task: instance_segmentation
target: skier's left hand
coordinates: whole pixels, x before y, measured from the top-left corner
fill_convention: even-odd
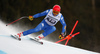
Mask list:
[[[30,21],[32,21],[34,17],[32,16],[30,16],[28,17]]]
[[[66,35],[67,31],[65,31],[65,32],[60,34],[59,37],[59,39],[63,39]]]
[[[59,37],[59,39],[63,39],[64,38],[64,34],[60,34]]]

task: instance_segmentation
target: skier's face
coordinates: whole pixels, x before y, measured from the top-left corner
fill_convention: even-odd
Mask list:
[[[53,15],[55,16],[59,14],[59,11],[57,11],[53,10]]]

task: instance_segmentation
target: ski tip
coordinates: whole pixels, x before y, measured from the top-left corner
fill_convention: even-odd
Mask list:
[[[75,22],[78,23],[78,20]]]
[[[43,42],[39,41],[34,40],[36,39],[30,38],[30,40],[32,40],[42,45],[43,45]]]
[[[13,36],[15,35],[12,35],[10,36],[17,40],[21,41],[21,38],[17,38]]]
[[[21,38],[19,38],[19,41],[21,41]]]

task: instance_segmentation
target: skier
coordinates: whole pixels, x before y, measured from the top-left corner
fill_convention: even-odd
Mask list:
[[[36,28],[32,29],[19,33],[16,35],[15,36],[16,38],[21,39],[20,37],[25,36],[32,33],[38,32],[42,30],[44,30],[44,32],[36,37],[35,36],[35,40],[37,40],[37,41],[45,37],[50,34],[56,30],[56,27],[54,26],[59,20],[61,22],[62,26],[62,31],[60,35],[59,36],[60,39],[64,38],[64,37],[66,34],[65,35],[66,31],[66,23],[65,23],[63,15],[60,13],[61,9],[62,8],[58,5],[54,5],[53,9],[49,9],[43,12],[36,14],[32,16],[27,17],[30,18],[28,19],[32,21],[34,19],[32,18],[37,18],[43,16],[45,16],[46,14],[46,16],[42,21]]]

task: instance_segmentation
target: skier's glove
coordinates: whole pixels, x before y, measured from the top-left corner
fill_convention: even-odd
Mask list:
[[[32,21],[34,17],[32,16],[30,16],[28,17],[30,21]]]
[[[65,32],[60,34],[59,37],[59,39],[63,39],[66,35],[66,30]]]
[[[62,35],[61,33],[59,36],[59,39],[63,39],[64,37],[63,33]]]

